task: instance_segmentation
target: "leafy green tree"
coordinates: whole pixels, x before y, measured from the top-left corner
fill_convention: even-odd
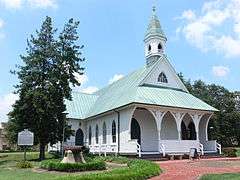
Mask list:
[[[210,139],[217,139],[223,146],[227,146],[240,145],[240,112],[236,108],[236,102],[234,94],[225,88],[214,84],[207,84],[200,80],[192,82],[190,80],[186,81],[182,73],[180,73],[179,76],[191,94],[201,99],[205,102],[211,105],[220,111],[214,113],[209,123],[208,130]]]
[[[35,133],[35,143],[39,143],[40,151],[39,159],[41,160],[45,158],[45,146],[49,143],[53,144],[59,141],[62,141],[63,128],[66,128],[65,138],[69,136],[72,132],[66,122],[64,112],[66,108],[64,103],[64,99],[71,99],[71,87],[73,86],[80,85],[75,76],[76,73],[82,74],[84,69],[79,64],[86,59],[81,58],[81,50],[84,46],[78,46],[77,42],[79,38],[78,35],[77,30],[79,23],[71,19],[66,23],[61,33],[56,37],[57,30],[53,28],[51,17],[46,17],[46,18],[41,27],[40,31],[36,31],[36,36],[31,35],[26,51],[26,55],[22,55],[23,65],[19,66],[17,70],[12,72],[18,76],[20,82],[16,87],[16,91],[19,95],[19,99],[13,106],[13,110],[9,114],[9,121],[8,130],[11,137],[9,137],[12,141],[16,140],[16,133],[25,128],[27,128]]]

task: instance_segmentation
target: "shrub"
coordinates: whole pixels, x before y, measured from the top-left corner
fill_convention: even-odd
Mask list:
[[[74,176],[74,179],[77,180],[123,180],[142,180],[147,179],[151,177],[156,176],[160,174],[161,170],[159,166],[153,162],[144,160],[128,160],[128,167],[124,168],[114,169],[112,171],[99,173],[87,174],[78,176]],[[67,176],[64,176],[58,179],[65,180],[71,180],[71,177]]]
[[[237,157],[237,149],[233,147],[229,147],[227,148],[223,148],[223,152],[225,156],[230,157]]]
[[[121,164],[125,164],[131,161],[131,160],[126,157],[121,156],[117,156],[111,155],[113,156],[105,156],[107,157],[100,156],[96,156],[95,159],[98,159],[109,162],[113,162]]]
[[[48,169],[49,171],[53,170],[57,171],[70,172],[84,171],[99,170],[105,170],[106,168],[106,163],[103,161],[91,161],[84,164],[85,163],[62,163],[58,160],[46,160],[48,161],[43,161],[40,166],[41,168]]]
[[[32,166],[31,162],[27,161],[21,161],[16,163],[16,167],[21,168],[33,168],[33,164]]]

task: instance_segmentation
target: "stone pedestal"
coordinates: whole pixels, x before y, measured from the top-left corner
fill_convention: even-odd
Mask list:
[[[83,156],[83,151],[84,147],[82,146],[66,146],[68,147],[64,147],[65,152],[65,156],[63,160],[62,159],[62,163],[86,163],[86,162]]]

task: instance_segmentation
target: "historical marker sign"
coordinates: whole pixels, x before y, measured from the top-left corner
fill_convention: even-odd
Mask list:
[[[19,132],[18,135],[18,145],[21,146],[32,146],[34,141],[34,133],[30,132],[28,129],[24,129],[24,131]]]

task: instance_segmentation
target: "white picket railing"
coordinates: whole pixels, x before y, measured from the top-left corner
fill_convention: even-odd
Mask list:
[[[203,154],[204,156],[204,149],[203,144],[199,143],[199,148],[202,156]]]
[[[164,144],[160,143],[159,147],[160,149],[160,153],[161,151],[164,158],[166,155],[166,148]]]
[[[191,147],[192,148],[196,148],[198,151],[198,153],[200,149],[199,146],[199,141],[193,140],[160,140],[160,144],[163,144],[165,147],[165,152],[166,154],[171,153],[187,153],[185,154],[189,153]]]
[[[111,145],[103,144],[98,144],[94,145],[89,145],[90,152],[94,154],[98,154],[99,156],[103,154],[105,157],[107,154],[108,153],[115,153],[113,154],[117,155],[117,150],[118,152],[117,145],[118,144],[109,144]]]
[[[137,148],[138,156],[141,157],[141,145],[137,142],[136,141]]]
[[[216,142],[216,147],[219,151],[219,154],[222,154],[222,149],[221,144],[220,144]]]

